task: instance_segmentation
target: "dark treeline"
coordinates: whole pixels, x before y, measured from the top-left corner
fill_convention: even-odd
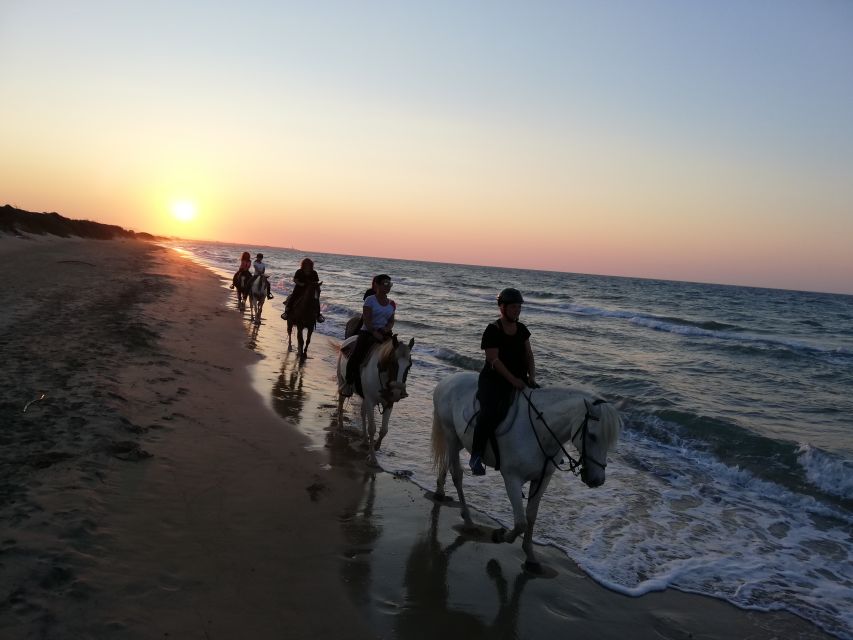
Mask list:
[[[38,213],[21,210],[7,204],[0,208],[0,232],[18,234],[24,233],[42,235],[54,235],[62,237],[68,237],[73,236],[98,239],[131,238],[146,240],[164,239],[148,233],[128,230],[116,225],[103,224],[88,220],[76,220],[67,218],[55,212],[47,213]]]

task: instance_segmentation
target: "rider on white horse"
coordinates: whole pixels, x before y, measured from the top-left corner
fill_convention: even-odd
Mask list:
[[[260,278],[266,278],[265,274],[266,266],[263,261],[263,257],[264,257],[262,253],[258,253],[254,262],[253,265],[255,272],[255,279]],[[267,294],[267,299],[272,299],[273,297],[270,290],[269,282],[267,279],[265,283]]]
[[[518,320],[524,300],[520,292],[514,288],[505,288],[497,297],[501,317],[486,327],[481,340],[481,347],[485,352],[485,364],[479,376],[477,393],[480,403],[479,415],[473,436],[472,453],[469,465],[474,475],[485,475],[483,457],[487,443],[491,439],[498,469],[500,457],[494,432],[505,417],[513,398],[513,391],[536,387],[534,358],[529,341],[530,333],[526,326]]]
[[[360,364],[373,344],[380,343],[391,337],[395,319],[396,303],[387,296],[392,286],[390,276],[382,274],[375,277],[375,294],[365,298],[363,309],[363,323],[354,350],[347,363],[346,376],[346,385],[342,392],[344,396],[352,395],[352,391],[358,375]]]

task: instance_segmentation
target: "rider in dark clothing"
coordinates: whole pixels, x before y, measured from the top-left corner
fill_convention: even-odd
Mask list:
[[[281,317],[286,318],[295,304],[305,293],[309,284],[319,284],[319,276],[313,267],[315,263],[309,258],[304,258],[299,269],[295,273],[293,277],[293,281],[295,285],[292,292],[285,303],[285,312]],[[317,322],[323,323],[326,319],[321,315],[319,300],[316,299],[315,310]]]
[[[233,289],[237,286],[239,278],[242,272],[249,273],[251,266],[251,259],[250,254],[247,250],[242,253],[241,259],[240,266],[238,270],[234,275],[232,279],[232,284],[229,288]]]
[[[480,403],[480,411],[473,438],[470,466],[474,475],[485,475],[482,459],[487,442],[491,439],[498,469],[499,454],[493,432],[505,417],[514,396],[513,391],[536,386],[534,360],[529,341],[530,333],[526,326],[518,321],[524,298],[516,288],[506,288],[497,297],[501,317],[487,326],[482,336],[481,347],[485,353],[486,361],[478,380],[478,396]]]

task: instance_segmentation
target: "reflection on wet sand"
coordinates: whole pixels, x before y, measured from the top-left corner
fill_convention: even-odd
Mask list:
[[[247,342],[247,346],[251,351],[256,351],[258,346],[258,336],[260,325],[252,323],[249,338]]]
[[[487,588],[486,583],[491,579],[497,592],[498,610],[493,619],[472,612],[481,607],[470,607],[469,611],[463,610],[458,603],[455,607],[449,596],[448,572],[452,554],[469,540],[463,535],[458,535],[452,543],[443,547],[438,538],[438,525],[442,507],[437,502],[430,512],[430,525],[428,531],[421,534],[411,548],[406,565],[404,580],[405,591],[401,611],[396,618],[395,629],[397,638],[435,638],[452,629],[454,635],[467,638],[516,638],[520,597],[529,576],[523,572],[519,573],[514,582],[511,597],[508,597],[508,585],[499,562],[492,558],[487,564],[482,587],[478,589],[476,599],[480,599]]]
[[[281,364],[278,376],[274,384],[271,394],[273,408],[282,417],[298,425],[302,417],[303,409],[307,395],[303,388],[304,380],[304,361],[296,356],[291,352],[287,352]]]
[[[357,604],[365,606],[369,605],[372,597],[371,580],[372,571],[370,555],[375,551],[375,543],[382,533],[382,527],[374,521],[373,513],[376,496],[376,473],[368,472],[363,474],[362,481],[366,489],[362,499],[354,511],[340,516],[346,543],[344,556],[347,560],[343,565],[342,570],[344,582],[348,585],[353,599]]]

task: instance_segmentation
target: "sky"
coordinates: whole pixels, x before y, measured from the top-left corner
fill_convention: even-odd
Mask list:
[[[529,2],[232,2],[164,0],[0,0],[0,203],[108,223],[157,234],[324,252],[821,291],[853,293],[853,4],[847,0],[755,0],[712,2],[665,0]]]

